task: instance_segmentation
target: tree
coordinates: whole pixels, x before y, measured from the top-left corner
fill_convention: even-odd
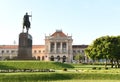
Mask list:
[[[120,47],[120,36],[115,37],[117,36],[104,36],[99,38],[97,38],[94,42],[93,40],[93,44],[89,45],[87,49],[86,48],[85,52],[88,56],[94,60],[95,59],[106,59],[105,68],[107,65],[107,60],[111,60],[111,67],[113,67],[113,62],[117,62],[117,66],[119,67],[120,53],[120,49],[119,51]]]
[[[85,57],[81,54],[79,53],[75,55],[75,60],[79,62],[80,63],[82,63],[82,61],[84,58]]]

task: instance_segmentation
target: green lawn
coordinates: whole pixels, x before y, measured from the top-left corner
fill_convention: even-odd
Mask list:
[[[0,73],[0,82],[118,82],[120,79],[120,69],[110,68],[110,66],[108,66],[108,70],[104,69],[104,65],[90,65],[74,64],[66,64],[55,62],[48,62],[32,61],[1,61],[0,64],[0,70],[6,69],[47,69],[55,69],[55,72],[24,72],[8,73]],[[67,71],[63,71],[64,68],[67,68]],[[96,69],[91,69],[94,67],[96,67]],[[102,69],[99,69],[100,68]]]
[[[120,82],[119,80],[61,80],[59,81],[47,81],[50,82]],[[43,81],[39,81],[37,82],[41,82]]]
[[[69,64],[65,64],[58,62],[47,62],[33,61],[0,61],[0,69],[57,69],[70,68],[75,68],[73,66]]]
[[[111,73],[113,74],[107,73],[73,73],[69,72],[55,73],[57,72],[53,73],[48,72],[42,73],[44,72],[40,73],[42,72],[38,73],[39,72],[35,73],[28,73],[24,72],[26,73],[1,73],[0,76],[0,82],[20,82],[18,81],[25,82],[39,82],[44,81],[42,82],[48,81],[46,82],[50,81],[48,82],[52,81],[57,82],[55,81],[62,82],[73,81],[75,82],[80,81],[84,81],[91,80],[91,82],[95,80],[95,81],[99,81],[98,82],[102,80],[103,81],[108,82],[105,80],[116,80],[114,81],[120,80],[120,74],[116,73],[116,74]]]

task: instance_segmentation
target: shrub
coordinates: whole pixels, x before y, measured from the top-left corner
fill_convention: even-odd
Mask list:
[[[106,70],[108,70],[108,67],[105,67]]]
[[[97,68],[100,70],[101,70],[101,67]]]
[[[63,71],[67,71],[67,68],[64,68]]]
[[[95,67],[91,68],[94,70],[97,68]]]

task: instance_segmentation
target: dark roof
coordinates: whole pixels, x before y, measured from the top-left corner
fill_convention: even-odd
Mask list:
[[[87,45],[72,45],[72,48],[87,48],[89,46]]]

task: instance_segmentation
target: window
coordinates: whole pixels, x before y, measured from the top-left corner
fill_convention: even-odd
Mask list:
[[[3,55],[4,51],[4,50],[2,50],[1,52]]]
[[[11,53],[14,53],[16,51],[12,50]]]
[[[52,42],[50,46],[50,51],[53,52],[54,52],[54,45],[56,45]]]
[[[62,44],[63,50],[62,49],[63,53],[66,53],[67,52],[66,47],[66,43],[65,42]]]
[[[41,50],[39,50],[39,53],[41,53]]]
[[[43,54],[45,51],[46,50],[43,50]]]
[[[84,53],[84,50],[81,50],[82,53]]]
[[[73,53],[76,53],[75,49],[74,51],[73,49]]]
[[[80,50],[76,51],[79,53],[80,53]]]
[[[65,42],[62,44],[63,48],[66,48],[66,43]]]
[[[9,50],[5,51],[8,53],[9,53]]]
[[[60,42],[58,42],[56,46],[57,48],[57,53],[60,53]]]
[[[36,49],[35,51],[34,49],[34,53],[37,53]]]

